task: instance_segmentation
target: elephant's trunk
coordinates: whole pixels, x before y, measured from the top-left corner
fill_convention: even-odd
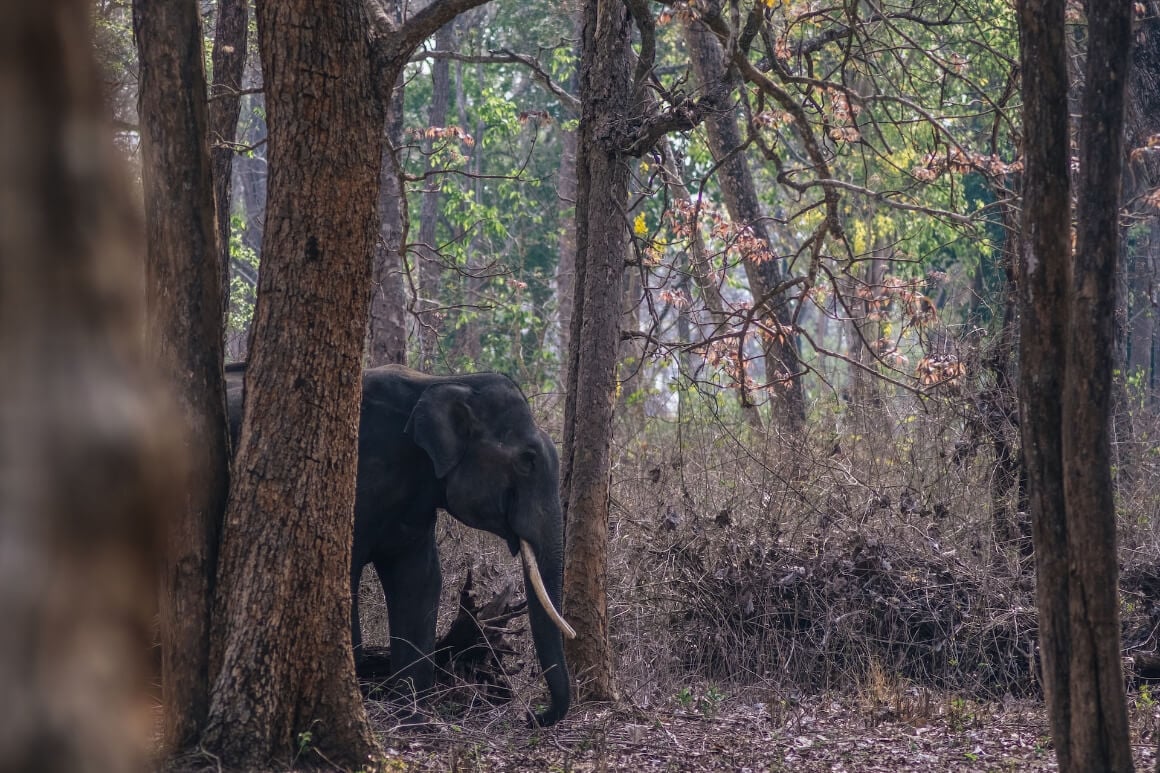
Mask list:
[[[527,591],[529,620],[535,648],[548,689],[550,704],[546,710],[530,718],[534,725],[545,727],[555,724],[566,715],[570,705],[570,678],[564,657],[563,644],[563,631],[573,631],[558,613],[562,595],[563,573],[563,552],[558,540],[547,540],[551,545],[528,543],[521,539],[520,551],[524,561],[525,587]]]
[[[526,573],[537,598],[548,616],[565,637],[573,640],[576,636],[576,632],[560,614],[552,602],[545,587],[532,549],[527,541],[520,539],[521,553]]]

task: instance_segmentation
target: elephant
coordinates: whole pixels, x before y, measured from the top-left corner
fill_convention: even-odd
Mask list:
[[[559,466],[555,445],[535,423],[528,402],[517,385],[506,376],[490,373],[435,377],[394,364],[364,371],[358,447],[358,463],[351,570],[351,635],[357,658],[362,648],[357,596],[364,566],[372,563],[385,594],[391,637],[391,672],[395,679],[407,680],[418,695],[433,685],[432,653],[442,581],[436,538],[437,510],[441,508],[466,525],[504,538],[513,556],[521,556],[532,637],[551,701],[546,710],[528,718],[543,728],[562,720],[570,706],[570,679],[564,656],[563,637],[576,635],[559,614],[563,574],[563,519],[559,494]],[[236,445],[241,423],[245,363],[226,367],[227,399],[232,436]]]

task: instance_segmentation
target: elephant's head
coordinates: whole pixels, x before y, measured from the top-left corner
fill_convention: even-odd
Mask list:
[[[535,647],[549,690],[551,706],[533,719],[540,726],[552,725],[565,715],[570,703],[569,677],[563,654],[563,637],[576,635],[559,614],[563,574],[563,522],[559,496],[559,463],[553,442],[535,423],[527,402],[513,382],[499,375],[478,375],[454,382],[435,383],[427,387],[413,410],[406,431],[431,458],[436,476],[445,484],[447,512],[469,526],[491,532],[506,540],[513,555],[522,555],[530,623]]]

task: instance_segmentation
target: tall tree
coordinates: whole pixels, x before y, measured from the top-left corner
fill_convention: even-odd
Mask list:
[[[800,430],[805,422],[805,405],[796,335],[792,331],[792,314],[780,258],[776,256],[759,200],[738,124],[738,107],[731,104],[737,70],[728,68],[724,52],[715,35],[703,24],[687,19],[682,24],[692,61],[692,67],[701,88],[713,91],[717,109],[709,112],[705,121],[710,150],[718,164],[716,178],[731,218],[738,228],[746,228],[763,247],[763,251],[751,251],[744,256],[744,269],[754,304],[771,328],[779,331],[780,335],[766,335],[762,340],[765,382],[773,387],[773,420],[789,430]]]
[[[379,207],[380,229],[375,251],[367,348],[367,364],[372,367],[389,363],[407,364],[406,296],[403,281],[407,227],[407,210],[402,175],[397,154],[403,143],[403,105],[405,84],[401,74],[397,79],[386,106],[385,134]],[[390,11],[396,23],[401,21],[402,3],[396,1]]]
[[[418,239],[416,254],[418,258],[420,300],[418,304],[419,317],[420,367],[427,369],[434,365],[442,327],[442,313],[439,309],[440,283],[442,279],[441,262],[437,241],[438,222],[441,194],[442,175],[430,174],[434,166],[431,157],[435,149],[443,140],[433,137],[427,145],[424,167],[424,188],[421,200]],[[451,93],[450,58],[440,57],[432,62],[432,92],[428,112],[428,127],[438,129],[445,128],[449,114]],[[456,38],[454,24],[449,22],[437,31],[434,42],[438,51],[450,53],[454,50]]]
[[[256,6],[268,118],[270,168],[263,259],[246,387],[247,399],[223,535],[214,631],[218,665],[203,745],[229,766],[262,766],[291,759],[304,732],[323,759],[352,768],[365,765],[375,747],[357,687],[348,628],[350,603],[349,576],[363,344],[367,324],[384,115],[372,87],[366,16],[359,0],[331,3],[309,0],[281,3],[259,0]]]
[[[222,257],[220,264],[223,274],[223,291],[226,305],[229,301],[230,245],[232,202],[232,173],[243,80],[246,60],[249,22],[248,13],[249,0],[219,0],[214,41],[212,51],[213,82],[210,88],[209,131],[211,146],[211,158],[218,233],[218,242]]]
[[[1120,213],[1124,151],[1124,112],[1132,39],[1132,3],[1087,3],[1088,43],[1079,138],[1079,171],[1076,213],[1076,245],[1070,275],[1066,373],[1063,397],[1062,445],[1068,555],[1068,603],[1070,618],[1070,758],[1073,771],[1129,771],[1133,769],[1121,656],[1116,518],[1111,449],[1112,374],[1116,366],[1115,317],[1121,232]]]
[[[1057,739],[1057,754],[1061,769],[1070,769],[1070,702],[1067,690],[1069,641],[1067,594],[1067,543],[1062,462],[1062,393],[1065,363],[1058,353],[1065,351],[1068,314],[1066,271],[1070,248],[1069,141],[1067,111],[1068,80],[1063,20],[1065,0],[1022,0],[1019,8],[1024,116],[1023,254],[1020,263],[1020,414],[1021,440],[1027,471],[1038,581],[1037,586],[1042,673],[1053,739]]]
[[[1083,120],[1080,127],[1076,254],[1072,259],[1069,184],[1068,84],[1063,0],[1023,0],[1019,8],[1023,87],[1025,172],[1021,304],[1022,321],[1020,385],[1022,443],[1026,460],[1036,556],[1042,671],[1056,753],[1061,771],[1132,770],[1120,659],[1117,569],[1109,435],[1116,265],[1119,248],[1119,202],[1122,162],[1123,101],[1130,44],[1131,5],[1089,3],[1086,87],[1082,98]]]
[[[609,641],[606,592],[610,451],[621,306],[621,283],[630,236],[625,216],[628,197],[630,139],[624,118],[633,114],[634,102],[630,53],[631,19],[622,0],[585,0],[579,81],[581,105],[577,156],[576,261],[565,411],[563,478],[567,540],[564,591],[568,613],[575,621],[578,637],[565,645],[574,672],[587,675],[579,697],[600,700],[615,696]]]
[[[148,346],[175,396],[191,462],[185,502],[170,519],[161,591],[162,676],[166,747],[173,752],[196,741],[208,714],[210,610],[220,525],[229,485],[229,458],[222,369],[223,257],[218,247],[207,138],[207,103],[199,7],[195,0],[170,3],[153,0],[135,0],[133,9],[140,70],[139,105],[147,244]]]
[[[0,284],[0,496],[0,614],[5,622],[0,633],[0,768],[10,771],[141,771],[153,742],[146,718],[149,714],[147,653],[155,601],[152,582],[159,521],[177,504],[171,496],[182,461],[173,426],[144,371],[140,224],[108,122],[101,81],[91,50],[90,4],[84,0],[3,3],[0,42]]]

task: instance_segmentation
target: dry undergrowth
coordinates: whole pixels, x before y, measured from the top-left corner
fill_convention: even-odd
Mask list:
[[[617,706],[581,705],[556,729],[529,732],[521,719],[544,696],[528,637],[517,636],[523,651],[504,660],[517,696],[513,705],[464,709],[461,702],[435,700],[436,722],[424,732],[393,726],[387,704],[369,703],[389,756],[417,770],[1053,770],[1036,677],[1034,583],[1027,542],[1020,540],[1017,494],[998,487],[994,445],[976,430],[970,399],[960,398],[920,406],[882,401],[873,412],[836,405],[817,409],[804,435],[759,437],[737,424],[687,413],[681,424],[656,418],[618,429],[611,526],[610,618],[622,700]],[[1153,443],[1156,424],[1138,411],[1118,448],[1126,653],[1144,663],[1156,652],[1160,626],[1160,494]],[[445,520],[440,529],[446,588],[441,620],[451,620],[461,579],[470,567],[484,589],[519,583],[518,565],[500,541]],[[1152,766],[1157,718],[1149,682],[1130,670],[1137,757],[1142,770]],[[1016,533],[998,533],[996,513],[1009,513]]]

